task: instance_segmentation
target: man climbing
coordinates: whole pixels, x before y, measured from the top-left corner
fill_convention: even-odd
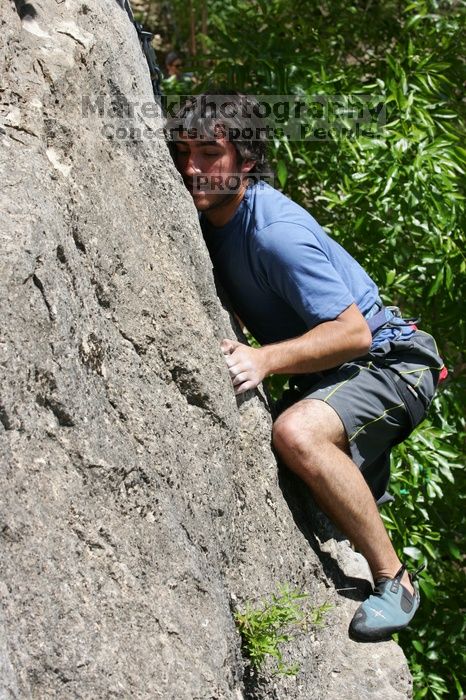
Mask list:
[[[383,307],[376,284],[344,249],[331,239],[305,210],[273,188],[256,180],[266,169],[266,130],[258,115],[257,103],[243,94],[225,97],[204,95],[192,99],[167,126],[176,163],[196,207],[217,278],[225,291],[234,311],[261,345],[258,349],[226,338],[221,344],[236,395],[255,388],[269,374],[291,374],[296,401],[282,411],[273,425],[273,446],[285,464],[305,481],[318,504],[367,559],[375,582],[374,592],[357,610],[349,626],[352,638],[363,641],[382,640],[409,624],[419,605],[419,594],[391,544],[377,509],[388,483],[390,447],[405,438],[423,418],[433,396],[442,365],[432,338],[403,319],[398,309]]]

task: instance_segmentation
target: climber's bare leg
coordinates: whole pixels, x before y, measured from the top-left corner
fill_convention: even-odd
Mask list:
[[[274,447],[287,466],[305,481],[319,506],[365,557],[375,580],[385,577],[393,578],[401,567],[401,563],[392,545],[379,514],[374,498],[359,469],[349,456],[347,437],[341,420],[332,407],[320,400],[304,399],[295,404],[278,417],[274,425],[273,434]],[[412,594],[413,588],[406,571],[402,579],[403,584]]]

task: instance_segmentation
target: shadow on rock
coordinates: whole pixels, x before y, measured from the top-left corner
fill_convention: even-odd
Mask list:
[[[321,561],[325,574],[333,583],[337,592],[343,597],[358,601],[364,600],[371,591],[371,584],[365,579],[347,575],[342,568],[336,558],[322,548],[323,544],[331,540],[338,542],[347,542],[346,538],[339,532],[327,517],[317,506],[309,490],[302,480],[287,468],[284,464],[277,460],[279,485],[295,522],[311,547]]]

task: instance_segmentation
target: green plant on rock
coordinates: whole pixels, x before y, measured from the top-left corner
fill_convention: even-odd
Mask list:
[[[325,614],[332,608],[332,604],[326,603],[314,608],[306,608],[304,604],[309,595],[296,589],[290,589],[287,585],[279,587],[277,594],[272,594],[270,600],[264,600],[257,608],[248,603],[243,612],[237,611],[234,616],[237,627],[241,635],[244,654],[255,671],[259,671],[268,659],[272,658],[276,662],[275,673],[279,675],[296,675],[299,671],[299,664],[285,665],[281,646],[294,639],[299,630],[306,630],[311,626],[316,627],[322,625]]]

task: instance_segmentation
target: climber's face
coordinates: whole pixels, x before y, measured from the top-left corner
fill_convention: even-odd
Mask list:
[[[246,176],[254,165],[254,161],[244,161],[240,163],[236,149],[232,142],[224,138],[209,140],[196,140],[181,136],[176,142],[175,162],[188,190],[191,194],[196,208],[207,216],[214,224],[218,220],[222,210],[232,210],[233,213],[243,197],[246,186]]]

